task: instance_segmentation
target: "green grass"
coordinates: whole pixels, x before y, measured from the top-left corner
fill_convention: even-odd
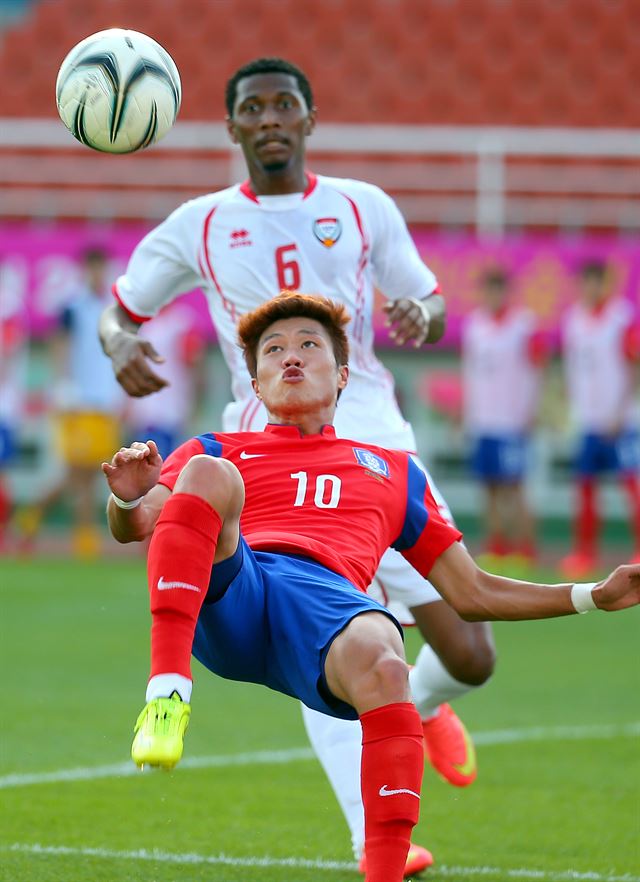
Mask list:
[[[477,878],[494,882],[510,879],[568,880],[567,870],[594,880],[622,877],[640,880],[640,764],[637,738],[617,731],[640,718],[640,611],[613,615],[595,614],[546,622],[496,625],[500,664],[491,683],[456,705],[473,733],[542,728],[540,740],[479,745],[480,776],[473,788],[462,791],[446,786],[427,768],[420,825],[413,838],[433,850],[438,864],[427,875],[432,881]],[[301,758],[288,763],[177,769],[174,773],[125,776],[3,787],[0,791],[0,882],[320,882],[356,882],[347,831],[323,774],[314,760]],[[143,702],[148,660],[148,623],[146,585],[142,561],[117,559],[88,565],[60,560],[0,561],[0,648],[3,678],[0,777],[127,762],[134,719]],[[260,688],[221,681],[196,666],[197,685],[185,755],[190,758],[306,746],[298,703]],[[343,867],[250,866],[252,858],[336,861]],[[193,863],[146,860],[126,854],[142,849],[178,856],[191,854]],[[558,726],[577,727],[579,738],[561,738],[549,731]],[[229,864],[205,862],[220,853],[241,861]],[[414,634],[407,635],[408,654],[413,657],[419,644]],[[583,727],[603,726],[602,732],[586,738]],[[34,845],[62,850],[36,853]]]

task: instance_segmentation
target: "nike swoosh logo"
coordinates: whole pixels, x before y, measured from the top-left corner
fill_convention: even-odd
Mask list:
[[[240,454],[240,459],[246,460],[247,459],[261,457],[267,455],[265,454],[251,454],[244,451],[243,450]]]
[[[464,776],[469,776],[476,769],[476,758],[475,749],[472,741],[465,728],[463,731],[463,735],[466,751],[466,759],[464,763],[460,764],[452,764],[454,769],[460,774]]]
[[[192,584],[179,581],[172,581],[168,582],[161,576],[157,584],[157,590],[184,589],[200,593],[200,588]]]
[[[384,797],[389,796],[402,794],[406,794],[411,795],[419,799],[421,798],[419,794],[409,789],[388,789],[386,784],[381,787],[379,791],[379,795]]]

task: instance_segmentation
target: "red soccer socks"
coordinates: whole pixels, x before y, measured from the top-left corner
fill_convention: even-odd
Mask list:
[[[175,493],[166,502],[154,530],[148,553],[148,578],[152,619],[151,640],[151,677],[169,672],[191,678],[190,660],[194,634],[199,613],[208,589],[218,537],[222,523],[219,514],[201,497],[185,493]]]
[[[395,703],[361,714],[363,741],[361,781],[365,820],[366,882],[402,882],[412,830],[418,820],[424,760],[423,732],[419,714],[412,703]]]

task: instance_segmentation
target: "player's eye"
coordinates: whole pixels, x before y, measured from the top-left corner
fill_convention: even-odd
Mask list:
[[[286,110],[294,108],[294,102],[292,98],[288,97],[284,97],[280,99],[279,104],[280,108]]]
[[[301,344],[303,349],[304,348],[315,347],[318,345],[316,341],[312,340],[306,340]]]
[[[258,102],[254,101],[246,101],[241,107],[241,111],[247,113],[255,113],[259,110],[259,106]]]
[[[277,344],[271,344],[266,348],[265,352],[266,354],[270,354],[270,353],[282,350],[282,346],[281,346]]]

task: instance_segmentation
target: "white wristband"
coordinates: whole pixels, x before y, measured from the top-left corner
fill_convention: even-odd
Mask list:
[[[118,508],[128,510],[133,509],[137,507],[141,504],[143,497],[142,496],[136,499],[129,501],[125,501],[121,499],[112,493],[111,497]]]
[[[571,601],[576,611],[581,614],[585,613],[598,608],[594,601],[592,593],[593,589],[598,583],[593,581],[592,583],[578,583],[574,584],[571,590]]]

